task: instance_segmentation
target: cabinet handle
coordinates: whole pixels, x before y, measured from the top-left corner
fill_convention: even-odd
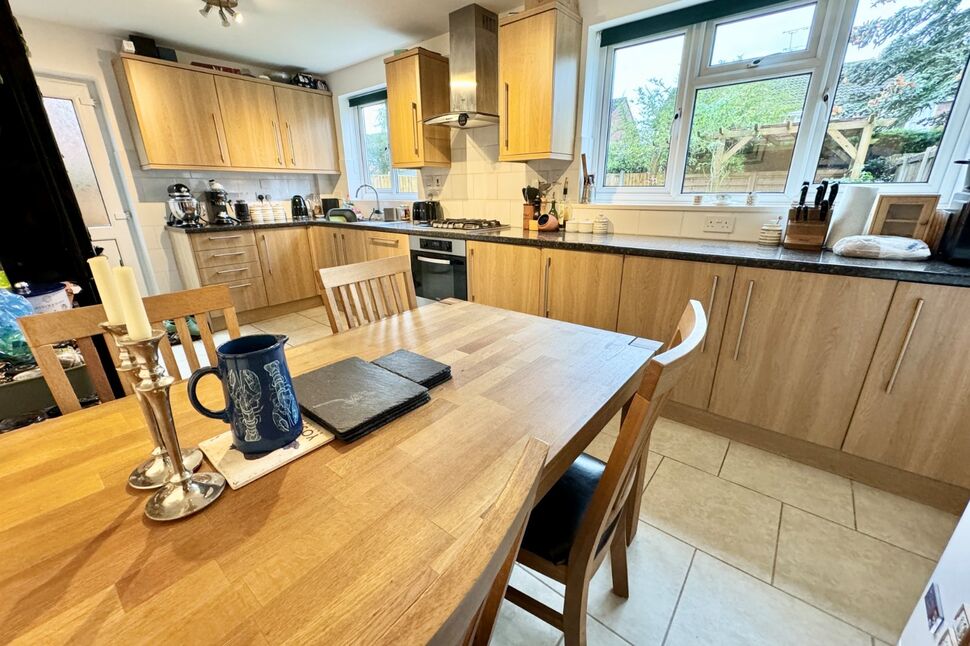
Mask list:
[[[736,362],[738,360],[743,336],[753,291],[754,282],[752,279],[749,283],[744,307],[741,320],[735,349],[733,357]]]
[[[293,137],[292,130],[289,123],[287,121],[285,124],[290,145],[290,158],[292,166],[296,168],[295,155],[295,150]]]
[[[244,284],[233,285],[229,285],[228,288],[231,289],[237,289],[252,286],[252,283],[242,283]]]
[[[343,233],[340,234],[341,239],[341,243],[340,247],[342,252],[343,260],[342,264],[349,264],[348,255],[346,249],[346,235]]]
[[[333,232],[333,246],[334,266],[338,266],[341,264],[339,256],[339,247],[338,249],[339,242],[337,234]]]
[[[370,237],[372,238],[369,238],[372,243],[387,246],[393,246],[395,247],[399,245],[399,241],[397,240],[386,239]]]
[[[227,253],[220,253],[212,254],[212,258],[231,257],[245,255],[245,252],[229,252]],[[209,240],[214,239],[210,237]]]
[[[223,149],[221,138],[219,135],[219,131],[217,123],[216,116],[214,112],[210,113],[212,119],[214,131],[216,135],[219,152],[221,161],[224,163],[226,162],[225,155]]]
[[[711,313],[713,309],[719,280],[719,276],[715,274],[713,278],[707,311],[706,313],[709,321],[711,317]],[[707,336],[705,333],[701,346],[701,351],[703,354],[706,350],[706,344]]]
[[[282,142],[279,128],[276,121],[271,121],[275,139],[276,143],[276,149],[277,155],[278,165],[283,166],[284,164],[282,156]]]
[[[510,119],[509,106],[510,103],[509,98],[510,91],[508,82],[504,84],[505,96],[505,133],[504,146],[507,152],[509,148],[509,123]]]
[[[243,267],[239,268],[220,270],[215,273],[218,275],[233,273],[243,272],[247,271],[247,267]]]
[[[886,394],[891,394],[903,361],[906,355],[924,304],[924,299],[920,298],[917,302],[910,324],[886,388]]]
[[[242,235],[227,235],[225,236],[208,236],[207,239],[211,241],[214,240],[224,240],[237,239],[242,238]]]
[[[419,156],[418,135],[418,120],[417,107],[416,103],[412,102],[413,124],[413,132],[414,152],[415,156]]]
[[[271,276],[273,273],[272,264],[272,260],[269,249],[265,234],[261,236],[261,237],[267,262],[267,268]]]
[[[547,319],[550,315],[549,302],[550,275],[551,273],[551,257],[547,257],[547,260],[545,270],[545,279],[544,302],[544,315]]]

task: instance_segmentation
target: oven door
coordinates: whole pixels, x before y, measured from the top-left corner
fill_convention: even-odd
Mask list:
[[[416,295],[427,299],[438,300],[449,298],[456,298],[467,301],[467,286],[466,259],[462,256],[458,256],[422,250],[411,250],[411,263]]]

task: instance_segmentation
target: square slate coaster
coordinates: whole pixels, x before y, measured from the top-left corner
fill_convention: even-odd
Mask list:
[[[451,367],[447,365],[407,350],[401,349],[374,360],[373,363],[428,388],[431,388],[444,382],[451,378]]]

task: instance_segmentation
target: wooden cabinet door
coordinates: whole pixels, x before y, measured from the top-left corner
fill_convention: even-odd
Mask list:
[[[366,256],[367,260],[373,260],[386,258],[396,256],[406,256],[410,255],[409,243],[409,236],[406,234],[397,234],[373,231],[364,231],[364,238],[366,246]]]
[[[970,408],[970,374],[963,349],[970,345],[970,289],[899,282],[843,447],[849,453],[970,489]]]
[[[536,15],[501,26],[499,32],[499,158],[551,152],[552,136],[552,85],[556,35],[556,11],[545,11]]]
[[[275,87],[276,102],[283,140],[284,160],[287,168],[332,172],[339,172],[339,165],[336,144],[332,98],[330,95],[296,89]]]
[[[293,301],[314,296],[317,292],[317,281],[315,277],[315,269],[312,265],[310,248],[306,228],[285,228],[257,231],[257,241],[267,299],[270,305]]]
[[[467,245],[469,298],[472,302],[535,315],[540,315],[540,281],[541,251],[537,248],[507,244],[488,243],[469,241]]]
[[[357,230],[341,227],[339,233],[341,265],[360,263],[368,260],[367,239],[367,231],[361,230]]]
[[[215,76],[215,82],[223,117],[230,162],[233,167],[284,168],[282,137],[273,86],[241,79]]]
[[[309,242],[311,254],[311,260],[315,273],[318,269],[338,266],[342,264],[341,259],[342,255],[340,235],[340,230],[335,227],[317,227],[311,226],[308,230]]]
[[[709,409],[716,414],[832,448],[841,447],[896,285],[892,281],[740,267],[736,273]]]
[[[546,317],[578,324],[614,331],[616,326],[622,274],[623,256],[619,255],[550,249],[543,249],[541,256],[541,275],[542,311]]]
[[[618,332],[665,342],[670,340],[689,300],[696,299],[703,305],[708,318],[708,332],[697,359],[672,393],[673,399],[697,408],[706,409],[709,404],[721,341],[735,274],[735,266],[729,265],[668,259],[626,256],[624,262],[617,328]]]
[[[387,86],[387,112],[390,155],[393,166],[410,168],[420,164],[422,159],[422,139],[420,129],[421,100],[419,66],[419,56],[415,55],[389,62],[385,66]]]
[[[140,134],[137,138],[142,164],[146,166],[198,167],[220,167],[229,165],[223,121],[213,75],[169,66],[125,58],[123,63],[131,101]]]

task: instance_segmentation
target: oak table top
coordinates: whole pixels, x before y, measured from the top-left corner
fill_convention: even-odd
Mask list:
[[[236,491],[228,489],[213,506],[186,520],[162,525],[142,515],[147,494],[126,488],[127,475],[151,448],[137,403],[131,396],[0,436],[0,642],[47,643],[150,643],[162,638],[171,643],[373,643],[443,570],[501,490],[530,435],[550,444],[538,496],[547,490],[632,395],[655,346],[627,336],[464,302],[434,304],[287,351],[294,375],[354,355],[370,360],[402,347],[452,365],[453,380],[433,390],[430,403],[351,445],[336,441]],[[183,381],[172,387],[174,417],[184,447],[226,431],[228,426],[197,414],[188,403]],[[219,382],[210,376],[199,384],[202,402],[219,409],[222,397]]]

